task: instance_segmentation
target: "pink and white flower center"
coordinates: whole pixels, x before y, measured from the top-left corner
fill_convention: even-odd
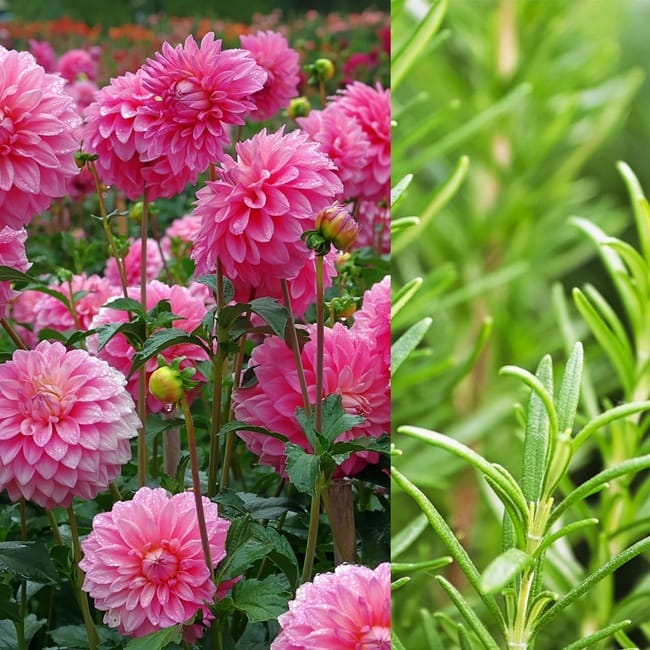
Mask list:
[[[38,387],[32,397],[30,407],[32,417],[43,422],[58,422],[61,417],[65,416],[68,409],[64,401],[64,395],[60,387],[49,384],[43,384]]]
[[[143,574],[152,582],[156,584],[167,582],[175,577],[178,570],[179,561],[177,555],[168,548],[156,547],[146,552],[143,557],[142,566]]]
[[[372,626],[365,626],[360,630],[361,635],[356,645],[356,650],[390,650],[391,646],[390,637],[390,629],[381,625],[374,625]]]

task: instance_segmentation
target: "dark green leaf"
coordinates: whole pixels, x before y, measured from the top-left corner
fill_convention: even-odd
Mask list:
[[[313,495],[315,490],[315,485],[320,473],[320,458],[312,453],[308,453],[301,447],[291,443],[286,443],[286,471],[291,483],[298,491]]]
[[[38,284],[40,282],[37,279],[25,273],[18,271],[11,267],[7,266],[0,265],[0,281],[19,282],[27,282],[34,283]]]
[[[5,619],[16,621],[20,620],[21,616],[20,611],[11,586],[7,584],[0,584],[0,620]]]
[[[282,338],[284,337],[287,321],[288,323],[289,313],[285,306],[275,299],[269,298],[259,298],[250,302],[250,308],[252,312],[263,318],[273,331],[277,335]]]
[[[16,632],[14,625],[11,621],[5,620],[0,620],[0,650],[15,650],[19,647],[17,639]],[[27,647],[37,631],[47,623],[46,619],[37,619],[34,614],[29,614],[24,620],[24,635]]]
[[[129,311],[141,316],[144,316],[145,312],[140,302],[131,298],[121,297],[107,303],[106,307],[109,308],[124,311]]]
[[[59,581],[56,569],[50,558],[47,548],[43,542],[23,541],[25,542],[9,541],[0,543],[0,571],[7,572],[16,577],[44,584],[53,584]]]
[[[164,350],[175,345],[184,344],[192,344],[205,349],[203,342],[199,338],[179,329],[171,328],[157,331],[147,338],[141,349],[134,355],[129,375],[132,375],[139,367]]]
[[[113,323],[102,325],[97,328],[98,342],[98,351],[101,351],[110,340],[118,334],[123,334],[134,347],[140,347],[145,337],[145,326],[144,322],[141,318],[137,318],[130,322]]]
[[[278,576],[272,575],[261,580],[253,579],[244,580],[236,584],[233,589],[232,596],[235,608],[244,613],[248,619],[252,623],[276,619],[288,609],[289,592]]]
[[[219,433],[220,437],[232,431],[237,431],[241,430],[262,433],[268,435],[284,442],[288,441],[287,437],[276,432],[273,432],[263,427],[254,426],[246,423],[235,420],[232,420],[221,427]]]
[[[182,625],[175,625],[175,626],[156,631],[146,636],[131,640],[126,646],[125,650],[161,650],[171,643],[181,643],[182,637]]]
[[[322,436],[330,442],[332,442],[341,434],[363,423],[365,419],[361,416],[351,415],[345,412],[342,405],[342,399],[341,395],[335,394],[330,394],[323,399],[322,414]]]

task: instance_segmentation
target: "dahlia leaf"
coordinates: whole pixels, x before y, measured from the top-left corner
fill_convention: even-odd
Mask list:
[[[4,620],[0,620],[0,650],[15,650],[19,648],[15,628],[12,622]],[[46,624],[46,619],[37,619],[34,614],[30,614],[23,620],[24,630],[24,639],[27,646],[38,630]]]
[[[266,621],[275,619],[286,611],[289,598],[289,594],[285,585],[278,576],[270,575],[262,580],[252,579],[241,581],[234,586],[232,596],[235,608],[244,613],[251,623]]]
[[[181,643],[182,637],[182,625],[175,625],[175,626],[162,629],[152,633],[143,637],[136,638],[130,641],[125,648],[125,650],[160,650],[171,643]]]
[[[38,283],[37,279],[25,273],[23,273],[9,266],[0,265],[0,281],[23,282]]]
[[[17,621],[20,620],[21,616],[17,602],[14,596],[12,587],[7,584],[0,584],[0,620],[5,619],[9,619],[13,621]]]
[[[243,430],[266,434],[284,442],[288,441],[287,437],[281,434],[269,430],[263,427],[252,425],[242,422],[236,420],[232,420],[220,428],[219,435],[222,436],[232,431]]]
[[[249,302],[251,311],[264,319],[278,337],[284,337],[285,330],[289,315],[288,310],[280,303],[276,299],[268,298],[260,298]]]
[[[286,471],[290,481],[298,491],[313,495],[315,490],[315,486],[320,473],[320,457],[306,451],[301,447],[291,443],[286,443]]]
[[[322,420],[322,436],[331,443],[341,434],[363,423],[365,419],[359,415],[350,415],[343,408],[341,395],[335,394],[330,394],[323,399]]]
[[[344,441],[335,443],[331,448],[330,453],[338,466],[354,453],[360,451],[374,451],[379,453],[390,454],[390,440],[388,436],[384,435],[378,438],[367,436],[356,438],[350,441]]]
[[[140,302],[130,298],[121,297],[123,298],[118,298],[108,303],[105,307],[109,308],[124,311],[130,311],[141,316],[144,316],[144,311]]]
[[[56,569],[50,558],[47,548],[44,543],[27,541],[22,542],[14,541],[0,542],[0,571],[7,572],[16,577],[42,584],[53,584],[59,582]]]
[[[172,346],[182,344],[194,344],[209,352],[206,348],[204,342],[199,338],[179,329],[170,328],[156,331],[146,339],[141,350],[137,351],[133,358],[129,376],[131,376],[138,368],[164,350]]]
[[[122,333],[134,347],[140,347],[145,337],[145,326],[144,322],[140,317],[130,322],[110,323],[97,327],[98,343],[98,353],[102,350],[115,335]]]

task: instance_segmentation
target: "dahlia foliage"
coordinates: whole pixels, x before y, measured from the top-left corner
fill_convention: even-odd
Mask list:
[[[326,24],[313,11],[308,18],[280,26],[277,15],[256,18],[250,27],[179,23],[148,52],[134,48],[129,58],[112,41],[61,45],[28,31],[29,39],[0,46],[0,523],[1,610],[8,615],[1,632],[17,647],[124,647],[130,638],[143,636],[154,650],[171,641],[192,647],[389,648],[389,608],[387,453],[390,412],[390,287],[388,273],[390,114],[384,13],[363,13],[351,22],[327,22],[331,33],[320,45],[299,34],[306,20]],[[30,585],[51,585],[61,592],[51,605],[49,591]],[[359,55],[371,62],[361,73]]]

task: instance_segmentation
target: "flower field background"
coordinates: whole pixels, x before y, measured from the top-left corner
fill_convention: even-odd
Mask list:
[[[647,25],[647,6],[640,2],[534,2],[507,0],[402,2],[392,1],[393,176],[394,198],[392,252],[393,308],[393,385],[392,527],[394,648],[476,648],[597,649],[649,647],[650,631],[648,491],[648,234],[648,51],[641,25]]]
[[[389,502],[390,344],[389,212],[390,164],[389,20],[387,12],[285,15],[277,9],[242,22],[154,14],[137,24],[94,26],[69,18],[32,22],[20,18],[0,24],[0,588],[0,648],[275,648],[390,648]]]

